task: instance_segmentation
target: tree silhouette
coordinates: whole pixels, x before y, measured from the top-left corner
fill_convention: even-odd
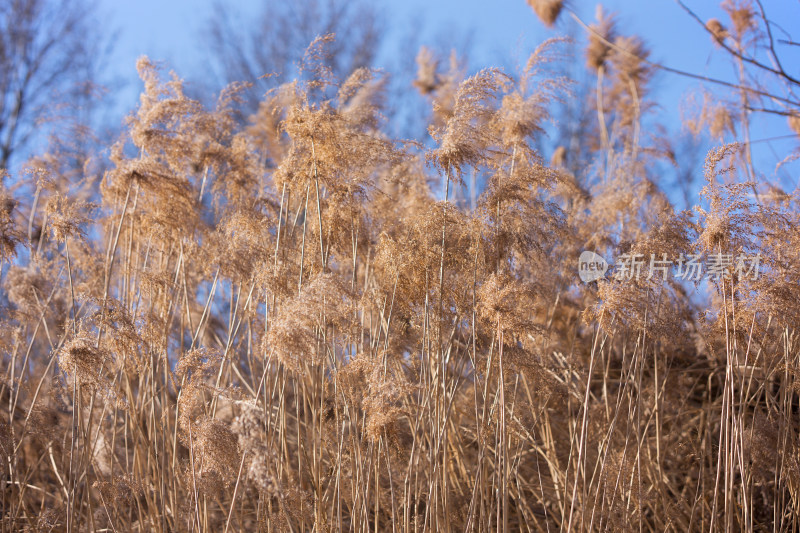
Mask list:
[[[92,5],[82,0],[4,0],[0,5],[0,108],[0,169],[8,169],[13,157],[32,141],[46,133],[41,125],[79,119],[76,111],[92,100],[94,66],[98,60],[99,35],[92,21]]]

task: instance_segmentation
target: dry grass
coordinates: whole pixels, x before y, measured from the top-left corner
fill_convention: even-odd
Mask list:
[[[420,52],[418,89],[433,100],[431,150],[388,138],[382,131],[380,75],[361,69],[338,85],[323,62],[328,37],[311,44],[304,65],[309,82],[291,82],[270,92],[246,128],[233,120],[234,86],[211,111],[186,96],[177,77],[166,81],[147,59],[138,62],[145,90],[92,204],[46,159],[33,161],[17,188],[0,195],[0,259],[6,263],[2,279],[0,426],[2,531],[483,531],[796,531],[800,526],[800,443],[798,434],[800,290],[800,197],[795,193],[752,198],[741,145],[727,145],[708,154],[701,210],[678,213],[654,184],[653,163],[667,154],[640,129],[652,73],[642,41],[621,34],[604,14],[586,56],[599,77],[594,103],[599,122],[582,140],[596,153],[596,178],[591,188],[535,152],[534,139],[567,82],[543,75],[558,41],[536,50],[519,78],[488,69],[462,81],[455,66],[443,74],[431,52]],[[688,286],[666,277],[581,284],[575,262],[583,248],[605,254],[762,254],[762,276],[757,280],[735,274],[709,283],[714,295],[707,309],[687,297]],[[461,208],[449,197],[476,168],[489,179],[474,209]],[[530,2],[541,18],[552,24],[561,2]],[[733,32],[744,34],[753,22],[737,7]],[[430,192],[439,179],[444,200]],[[710,29],[721,40],[721,24]]]

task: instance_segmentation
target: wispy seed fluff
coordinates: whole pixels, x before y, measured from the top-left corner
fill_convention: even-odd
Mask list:
[[[506,75],[495,69],[485,69],[465,80],[460,86],[456,95],[452,115],[443,128],[431,128],[430,132],[433,138],[439,142],[439,147],[426,155],[427,159],[456,183],[461,183],[464,168],[479,163],[485,159],[487,146],[494,140],[492,133],[486,126],[494,116],[496,99],[499,92],[510,80]]]
[[[549,27],[553,26],[557,20],[563,8],[563,0],[527,0],[529,5],[544,24]]]
[[[706,29],[712,34],[713,40],[719,43],[723,42],[728,35],[728,32],[719,20],[715,18],[707,20]]]
[[[800,114],[794,114],[788,116],[788,122],[789,126],[796,134],[800,136]]]
[[[86,335],[80,335],[65,344],[57,353],[58,363],[63,371],[80,385],[96,391],[108,399],[115,400],[116,396],[111,389],[110,383],[104,370],[110,359],[110,355],[106,350],[95,346],[95,341]]]
[[[197,424],[195,446],[199,452],[200,472],[218,474],[224,483],[234,482],[240,459],[237,436],[233,433],[228,425],[220,420],[206,417]]]
[[[13,213],[16,207],[17,203],[4,189],[0,188],[0,265],[5,261],[11,262],[16,256],[16,247],[22,240],[22,234],[17,229],[13,219]],[[2,181],[2,170],[0,170],[0,181]]]
[[[592,69],[597,70],[604,66],[611,51],[610,42],[616,37],[616,30],[614,16],[604,13],[602,6],[598,5],[596,9],[596,16],[597,22],[589,27],[592,31],[589,38],[589,44],[586,51],[587,65]]]

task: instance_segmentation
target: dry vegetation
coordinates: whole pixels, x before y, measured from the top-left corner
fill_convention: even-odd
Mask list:
[[[123,137],[111,149],[111,168],[96,180],[50,156],[35,159],[0,192],[1,324],[0,442],[2,531],[542,531],[797,531],[800,526],[799,394],[800,196],[757,186],[747,144],[727,144],[708,153],[701,203],[695,212],[677,212],[655,182],[656,163],[672,156],[664,141],[642,129],[654,68],[640,39],[621,34],[602,12],[588,45],[587,64],[597,73],[596,122],[580,141],[595,155],[591,182],[577,179],[563,167],[563,148],[549,165],[532,147],[549,117],[549,104],[568,90],[568,81],[547,76],[549,62],[564,60],[556,40],[541,45],[518,76],[488,69],[465,79],[440,67],[431,51],[420,52],[417,86],[433,103],[430,146],[387,138],[381,113],[382,77],[364,68],[337,82],[324,62],[328,36],[311,43],[302,66],[303,78],[270,91],[244,128],[233,117],[240,86],[225,90],[212,111],[186,96],[177,77],[166,78],[147,58],[137,64],[145,89]],[[690,286],[671,277],[581,284],[575,262],[585,248],[612,258],[622,254],[762,254],[762,276],[755,280],[734,274],[710,283],[710,305],[697,305]],[[713,39],[737,50],[749,32],[743,6],[731,4],[732,29],[708,22]],[[489,179],[473,210],[453,198],[476,169]],[[742,118],[707,105],[694,125],[719,131]],[[561,12],[561,2],[531,2],[549,25]],[[797,108],[787,108],[790,125],[798,131]],[[745,105],[757,96],[743,88]]]

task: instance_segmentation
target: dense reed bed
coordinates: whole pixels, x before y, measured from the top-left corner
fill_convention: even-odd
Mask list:
[[[693,212],[678,212],[658,184],[657,165],[675,156],[662,139],[642,128],[654,70],[641,39],[625,35],[601,12],[585,56],[598,81],[591,103],[597,118],[579,140],[593,159],[588,180],[567,170],[564,147],[545,155],[534,149],[555,102],[569,96],[570,81],[549,75],[553,62],[564,61],[559,40],[547,41],[517,74],[488,69],[466,78],[440,67],[431,51],[420,52],[417,88],[431,100],[430,140],[397,140],[385,134],[382,75],[362,68],[344,80],[334,80],[324,61],[329,35],[310,44],[298,80],[273,89],[244,127],[234,118],[240,86],[231,86],[211,109],[185,96],[180,79],[166,75],[144,57],[137,65],[145,88],[101,176],[68,166],[57,154],[33,159],[19,175],[6,177],[0,205],[1,311],[0,451],[2,455],[1,531],[394,531],[796,531],[800,526],[800,443],[798,439],[800,246],[798,193],[766,192],[754,173],[746,144],[723,144],[706,156],[704,187]],[[677,262],[650,276],[625,275],[619,260],[600,281],[581,282],[577,258],[586,249],[608,258],[641,257],[644,273],[654,257],[730,258],[699,285],[677,279]],[[723,129],[729,121],[708,103],[695,127]],[[561,3],[534,2],[545,21],[558,16]],[[741,268],[739,257],[759,257],[759,271]],[[476,174],[487,182],[471,203]]]

